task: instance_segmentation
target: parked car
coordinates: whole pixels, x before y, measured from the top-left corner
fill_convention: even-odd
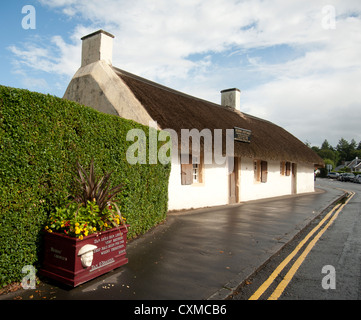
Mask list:
[[[353,180],[353,182],[357,183],[361,183],[361,174],[358,174],[358,176],[357,174]]]
[[[342,173],[341,181],[352,181],[355,177],[356,176],[352,173],[344,173],[343,175]]]
[[[339,177],[339,173],[335,172],[329,172],[327,175],[328,178],[333,179],[337,179]]]

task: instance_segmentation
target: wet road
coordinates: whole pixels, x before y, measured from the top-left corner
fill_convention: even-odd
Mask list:
[[[281,282],[289,281],[277,299],[282,300],[328,300],[332,299],[343,300],[359,300],[361,296],[361,185],[347,182],[340,182],[333,180],[323,179],[317,182],[319,186],[347,189],[352,196],[334,220],[319,238],[315,240],[315,244],[303,260],[301,256],[306,248],[322,228],[326,226],[327,221],[317,230],[287,264],[269,286],[271,274],[275,275],[275,270],[279,270],[283,267],[282,263],[300,244],[305,238],[322,220],[327,214],[322,215],[304,230],[277,255],[272,259],[253,277],[248,279],[246,283],[232,299],[241,300],[252,298],[265,299],[274,299],[276,289],[282,287]],[[297,260],[301,262],[299,266],[295,265]],[[258,297],[256,293],[264,292]],[[287,279],[292,274],[291,280]],[[339,210],[337,208],[333,214]]]

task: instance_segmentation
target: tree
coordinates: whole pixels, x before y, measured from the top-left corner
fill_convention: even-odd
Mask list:
[[[333,151],[329,149],[322,149],[320,150],[319,150],[318,154],[323,160],[328,159],[332,161],[333,163],[337,163],[339,159],[339,156],[337,151]]]
[[[355,140],[353,139],[352,139],[349,146],[351,156],[352,160],[354,158],[353,155],[353,154],[357,147],[357,144]]]
[[[316,151],[319,156],[323,159],[329,159],[332,163],[334,169],[335,167],[335,166],[338,162],[340,157],[339,156],[339,152],[337,151],[331,146],[327,140],[326,138],[322,144],[321,149],[319,149],[317,150],[312,147],[313,150]]]
[[[357,150],[361,150],[361,140],[358,145]]]
[[[336,149],[339,153],[340,157],[340,161],[344,161],[351,160],[351,146],[349,142],[343,138],[342,137],[339,141],[338,146],[337,144]]]
[[[321,149],[326,150],[333,150],[333,148],[329,143],[327,140],[328,139],[325,139],[321,146]]]

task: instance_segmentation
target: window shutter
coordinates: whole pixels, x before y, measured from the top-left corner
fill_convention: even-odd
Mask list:
[[[191,185],[193,180],[193,164],[181,164],[181,184],[184,185]]]
[[[281,161],[280,164],[280,173],[283,177],[285,174],[285,161]]]
[[[267,168],[268,170],[267,162],[265,161],[261,161],[261,182],[263,183],[267,182],[267,177],[268,173]]]

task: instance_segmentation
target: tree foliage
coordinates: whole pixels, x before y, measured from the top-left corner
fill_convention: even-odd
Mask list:
[[[342,164],[346,161],[351,161],[357,157],[361,159],[361,140],[358,144],[353,138],[350,142],[342,137],[339,141],[337,145],[334,147],[329,143],[327,139],[325,139],[320,148],[316,146],[311,147],[327,164],[331,164],[334,168]]]

